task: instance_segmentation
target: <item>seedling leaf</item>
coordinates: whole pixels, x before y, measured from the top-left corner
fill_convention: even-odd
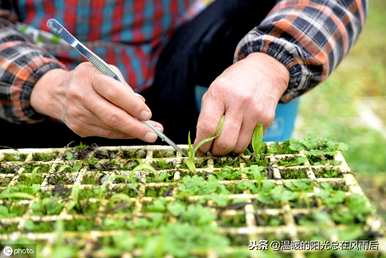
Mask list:
[[[264,129],[262,124],[258,124],[254,130],[252,138],[252,146],[255,156],[258,157],[260,156],[262,149],[264,145],[263,139]]]

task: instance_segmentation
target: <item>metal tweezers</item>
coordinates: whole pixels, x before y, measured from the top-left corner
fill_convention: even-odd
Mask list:
[[[116,80],[121,82],[129,87],[125,80],[115,71],[102,59],[94,53],[83,44],[77,39],[60,23],[55,19],[48,19],[47,24],[48,28],[75,49],[101,72],[104,74],[113,78]],[[169,138],[163,133],[155,128],[149,121],[142,122],[151,129],[160,139],[168,144],[172,147],[179,153],[184,157],[184,152]]]

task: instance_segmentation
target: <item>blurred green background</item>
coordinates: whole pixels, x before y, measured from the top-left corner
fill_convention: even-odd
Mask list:
[[[348,146],[348,150],[344,153],[349,164],[356,174],[359,182],[374,204],[377,205],[378,211],[386,222],[386,81],[386,16],[384,12],[386,5],[386,0],[370,0],[369,16],[365,27],[356,45],[332,76],[324,83],[301,99],[300,115],[297,122],[297,127],[295,131],[295,137],[313,136],[324,137],[344,143]]]

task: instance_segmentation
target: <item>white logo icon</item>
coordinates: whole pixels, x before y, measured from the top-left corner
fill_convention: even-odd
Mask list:
[[[2,249],[4,250],[2,251],[4,255],[9,257],[10,256],[12,255],[13,251],[12,247],[8,246],[6,246]]]

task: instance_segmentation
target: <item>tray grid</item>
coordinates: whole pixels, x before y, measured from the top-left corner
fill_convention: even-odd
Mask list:
[[[22,196],[16,201],[0,198],[0,205],[6,206],[10,204],[23,206],[26,210],[20,216],[0,218],[1,227],[9,228],[8,232],[0,231],[0,241],[15,240],[22,237],[45,242],[43,253],[49,254],[52,246],[56,242],[55,225],[56,221],[62,221],[66,228],[71,228],[71,222],[81,220],[90,222],[89,230],[65,230],[64,237],[71,239],[83,239],[85,244],[79,256],[86,257],[99,239],[125,232],[133,232],[132,227],[111,230],[103,224],[111,220],[124,220],[134,224],[151,214],[149,206],[158,200],[172,203],[179,199],[181,182],[186,178],[198,175],[206,181],[212,175],[220,175],[224,169],[220,167],[226,158],[234,161],[234,165],[226,168],[238,172],[235,179],[218,179],[219,187],[227,194],[217,194],[232,204],[240,206],[235,208],[219,207],[205,195],[192,195],[186,197],[189,203],[203,202],[216,216],[215,224],[223,235],[243,238],[247,241],[263,239],[268,235],[280,236],[289,240],[299,240],[304,235],[313,234],[312,228],[297,223],[298,217],[310,215],[324,210],[325,206],[318,196],[324,183],[334,185],[348,196],[355,194],[365,196],[350,170],[341,153],[337,152],[327,164],[311,164],[309,154],[303,151],[293,154],[268,155],[264,157],[267,164],[264,170],[264,182],[286,189],[300,181],[309,185],[309,191],[301,192],[303,200],[311,200],[311,204],[304,205],[286,200],[274,205],[263,204],[261,200],[262,193],[256,190],[257,185],[263,183],[251,178],[248,172],[253,163],[251,156],[247,155],[237,158],[201,157],[197,159],[197,172],[192,174],[184,165],[184,158],[166,146],[133,146],[129,147],[100,147],[92,150],[84,157],[74,157],[73,148],[38,150],[0,150],[0,193],[7,189],[37,180],[38,190],[30,196]],[[52,215],[33,215],[34,205],[39,202],[39,198],[52,196],[52,194],[64,195],[56,199],[63,203],[61,210]],[[381,225],[375,215],[369,215],[364,226],[375,232],[381,232]],[[79,200],[87,207],[77,214],[72,200],[77,199],[77,191],[86,195]],[[305,257],[305,252],[296,250],[286,253],[293,257]],[[136,169],[141,163],[156,167],[156,172],[145,169]],[[238,248],[248,249],[248,242],[244,242],[244,246],[237,245],[229,248],[229,253]],[[35,223],[45,225],[42,230],[27,230]],[[331,218],[328,223],[331,228],[344,228],[346,225],[337,225]],[[217,253],[209,249],[204,256],[211,257],[218,257]],[[116,200],[124,212],[112,209]],[[23,160],[12,160],[13,153],[22,156]],[[129,255],[140,256],[142,250],[135,250]],[[169,214],[168,221],[173,224],[177,219]],[[329,240],[334,241],[339,239],[336,234],[332,234]],[[265,225],[268,220],[277,220],[274,225]],[[43,152],[45,159],[52,158],[52,160],[40,160]],[[289,161],[293,161],[295,165],[285,165]],[[123,199],[112,200],[116,195]],[[237,187],[243,184],[247,185],[243,189]],[[52,157],[46,157],[46,153],[52,153]],[[94,198],[99,194],[102,198]],[[251,251],[251,256],[257,255]]]

